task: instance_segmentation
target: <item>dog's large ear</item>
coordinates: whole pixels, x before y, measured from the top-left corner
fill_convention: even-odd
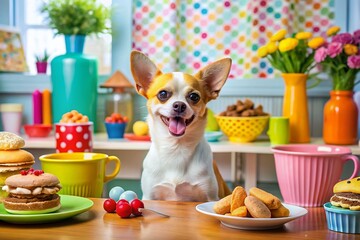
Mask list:
[[[146,93],[154,77],[161,74],[161,72],[157,67],[146,55],[139,51],[133,50],[131,53],[130,59],[131,71],[134,79],[137,92],[146,98],[148,98],[147,97]]]
[[[220,91],[228,77],[229,71],[230,73],[231,65],[232,61],[231,58],[223,58],[208,65],[195,74],[195,77],[202,80],[205,83],[207,92],[210,100],[215,99],[218,97]]]

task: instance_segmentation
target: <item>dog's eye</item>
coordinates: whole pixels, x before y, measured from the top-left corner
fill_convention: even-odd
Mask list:
[[[163,90],[159,92],[157,96],[160,101],[165,101],[170,98],[171,94],[168,92],[164,90]]]
[[[199,94],[195,93],[190,93],[188,97],[193,103],[197,103],[200,99],[200,98]]]

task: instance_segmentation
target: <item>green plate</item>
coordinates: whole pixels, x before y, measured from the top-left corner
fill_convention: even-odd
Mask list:
[[[8,213],[4,208],[3,204],[0,204],[0,220],[11,223],[22,224],[29,224],[44,223],[53,222],[61,220],[75,216],[88,210],[93,206],[93,202],[89,199],[81,197],[68,195],[60,195],[61,208],[55,212],[50,213],[27,215],[19,215]]]

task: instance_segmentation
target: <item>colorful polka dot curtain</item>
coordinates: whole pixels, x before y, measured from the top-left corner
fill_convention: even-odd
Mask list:
[[[279,29],[284,28],[290,33],[295,33],[301,31],[310,31],[315,36],[325,36],[325,32],[334,23],[334,0],[234,0],[230,1],[206,0],[135,0],[133,6],[133,48],[145,52],[164,72],[173,71],[180,71],[190,73],[194,73],[211,62],[226,56],[232,58],[233,63],[229,78],[234,79],[261,78],[272,78],[280,76],[278,71],[273,69],[268,61],[257,56],[257,49],[266,43],[271,35]]]

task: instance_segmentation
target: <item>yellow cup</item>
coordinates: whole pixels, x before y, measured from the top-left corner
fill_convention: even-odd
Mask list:
[[[44,155],[40,156],[41,165],[44,172],[51,173],[55,175],[59,178],[62,188],[59,193],[67,195],[74,195],[84,197],[101,197],[104,183],[116,177],[116,176],[120,170],[121,165],[119,157],[114,156],[110,156],[100,153],[94,153],[76,152],[74,153],[57,153]],[[111,174],[106,174],[106,167],[111,161],[115,164],[114,168]]]

